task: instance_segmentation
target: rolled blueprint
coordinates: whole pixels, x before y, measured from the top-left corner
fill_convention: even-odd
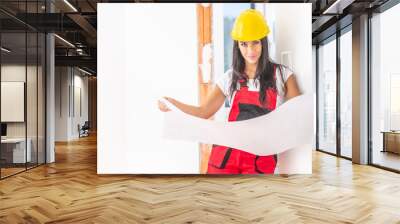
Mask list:
[[[313,135],[313,122],[314,100],[313,94],[307,94],[295,97],[289,100],[268,114],[248,120],[230,122],[226,122],[203,119],[187,114],[183,112],[166,100],[163,100],[172,111],[165,112],[163,135],[165,138],[177,140],[194,141],[203,143],[220,145],[242,150],[257,155],[269,155],[278,154],[290,149],[312,143]]]

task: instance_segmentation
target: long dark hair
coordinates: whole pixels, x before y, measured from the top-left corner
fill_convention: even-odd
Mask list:
[[[280,69],[280,65],[273,62],[269,59],[268,42],[267,37],[260,40],[262,45],[262,50],[261,55],[258,61],[255,78],[258,79],[260,84],[259,99],[261,105],[265,105],[266,101],[266,91],[268,88],[272,88],[276,91],[276,83],[274,77],[274,68],[275,66]],[[234,40],[233,47],[232,70],[232,82],[230,88],[230,95],[233,95],[237,88],[237,84],[239,80],[245,80],[245,84],[249,78],[244,74],[245,66],[245,60],[241,53],[238,45],[238,41]]]

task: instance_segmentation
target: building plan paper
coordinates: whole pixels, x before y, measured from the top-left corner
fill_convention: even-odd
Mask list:
[[[224,122],[204,119],[189,115],[183,112],[166,100],[161,100],[172,110],[165,113],[163,134],[165,138],[177,140],[194,141],[203,143],[220,145],[242,150],[258,155],[269,155],[278,154],[290,149],[312,143],[313,133],[314,94],[307,94],[298,96],[289,100],[273,111],[265,115],[255,118],[247,120],[231,122]]]

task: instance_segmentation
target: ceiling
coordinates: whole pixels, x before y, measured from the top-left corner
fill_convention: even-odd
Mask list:
[[[56,65],[61,65],[80,66],[96,73],[97,41],[97,3],[138,2],[163,2],[161,1],[137,1],[93,0],[47,0],[47,8],[45,0],[1,0],[0,5],[0,22],[2,32],[7,33],[3,38],[9,38],[7,42],[16,42],[10,45],[18,49],[18,45],[23,46],[25,40],[22,33],[27,27],[30,31],[49,32],[54,32],[59,36],[55,38],[56,52]],[[268,1],[266,2],[312,3],[312,29],[313,43],[316,44],[335,33],[337,28],[341,28],[350,24],[353,17],[365,12],[376,8],[389,1],[387,0],[294,0],[290,1]],[[34,44],[28,44],[28,52],[32,51]]]

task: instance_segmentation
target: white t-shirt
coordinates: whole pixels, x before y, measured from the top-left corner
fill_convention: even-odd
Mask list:
[[[280,71],[280,70],[277,66],[276,71],[276,76],[277,98],[277,103],[276,107],[277,107],[284,103],[285,95],[285,84],[287,80],[293,73],[290,69],[285,66],[281,66],[281,69],[283,74],[281,76]],[[222,77],[216,82],[217,86],[221,89],[224,94],[228,99],[230,103],[229,105],[232,105],[232,101],[234,98],[236,92],[234,92],[232,97],[230,97],[230,88],[232,80],[232,69],[230,69],[224,73]],[[247,83],[248,89],[250,91],[259,91],[259,87],[260,87],[258,79],[249,79]],[[239,89],[239,84],[238,87]]]

